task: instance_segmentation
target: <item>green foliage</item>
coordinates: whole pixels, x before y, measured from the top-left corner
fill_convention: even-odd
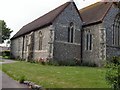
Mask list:
[[[49,59],[51,60],[48,60],[47,64],[49,65],[62,66],[75,66],[80,65],[79,62],[79,60],[75,59],[69,60],[71,59],[67,60],[55,60]]]
[[[107,65],[105,65],[109,68],[106,73],[106,79],[113,89],[114,88],[116,90],[120,90],[120,57],[113,57],[111,60],[107,61]]]
[[[46,65],[47,64],[49,60],[44,58],[40,58],[36,60],[33,60],[34,62],[39,63],[43,65]]]
[[[98,65],[94,63],[88,62],[84,62],[80,65],[83,66],[94,67],[98,67]]]
[[[10,28],[8,28],[5,21],[0,20],[0,32],[1,36],[0,34],[0,39],[2,39],[2,41],[0,41],[0,43],[4,43],[4,40],[6,40],[10,38],[10,34],[14,31],[10,30]]]
[[[58,60],[58,64],[61,66],[76,66],[76,62],[73,60]]]
[[[49,62],[46,63],[49,65],[59,66],[58,62],[55,60],[50,59]]]
[[[2,54],[3,57],[7,56],[10,57],[10,51],[3,51]]]

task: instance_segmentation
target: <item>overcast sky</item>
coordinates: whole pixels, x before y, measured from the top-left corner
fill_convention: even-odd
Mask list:
[[[4,20],[6,22],[7,26],[13,30],[13,32],[11,36],[12,37],[19,29],[20,31],[20,28],[30,22],[44,14],[66,2],[70,0],[0,0],[0,20]],[[74,0],[78,8],[79,9],[94,3],[101,0]]]

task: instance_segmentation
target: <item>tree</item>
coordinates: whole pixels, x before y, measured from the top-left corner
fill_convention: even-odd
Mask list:
[[[6,47],[8,47],[10,45],[10,41],[9,39],[6,43]]]
[[[4,20],[0,20],[0,41],[1,39],[0,44],[4,43],[4,41],[10,38],[10,35],[13,31],[9,28],[7,26],[5,21]]]
[[[113,57],[112,59],[107,62],[107,65],[108,69],[106,73],[106,79],[113,89],[114,87],[114,90],[120,90],[120,57]]]

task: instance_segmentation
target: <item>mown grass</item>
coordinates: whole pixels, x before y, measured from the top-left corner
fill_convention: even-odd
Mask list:
[[[20,80],[20,78],[24,75],[26,80],[29,80],[36,83],[37,84],[42,86],[46,88],[107,88],[109,87],[105,80],[105,71],[107,71],[103,68],[99,68],[85,67],[75,66],[77,67],[65,66],[50,66],[46,65],[44,66],[39,64],[35,64],[26,62],[18,62],[10,64],[5,64],[2,66],[2,70],[10,76],[14,78],[16,80]]]

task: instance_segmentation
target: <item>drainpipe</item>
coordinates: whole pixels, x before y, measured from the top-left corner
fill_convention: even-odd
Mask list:
[[[85,24],[85,22],[82,23],[81,34],[81,65],[83,62],[83,49],[82,51],[83,47],[83,34],[84,30],[83,27]]]
[[[82,46],[83,48],[82,44],[83,40],[82,42],[83,38],[83,29],[81,29],[81,65],[83,62],[83,55]]]

